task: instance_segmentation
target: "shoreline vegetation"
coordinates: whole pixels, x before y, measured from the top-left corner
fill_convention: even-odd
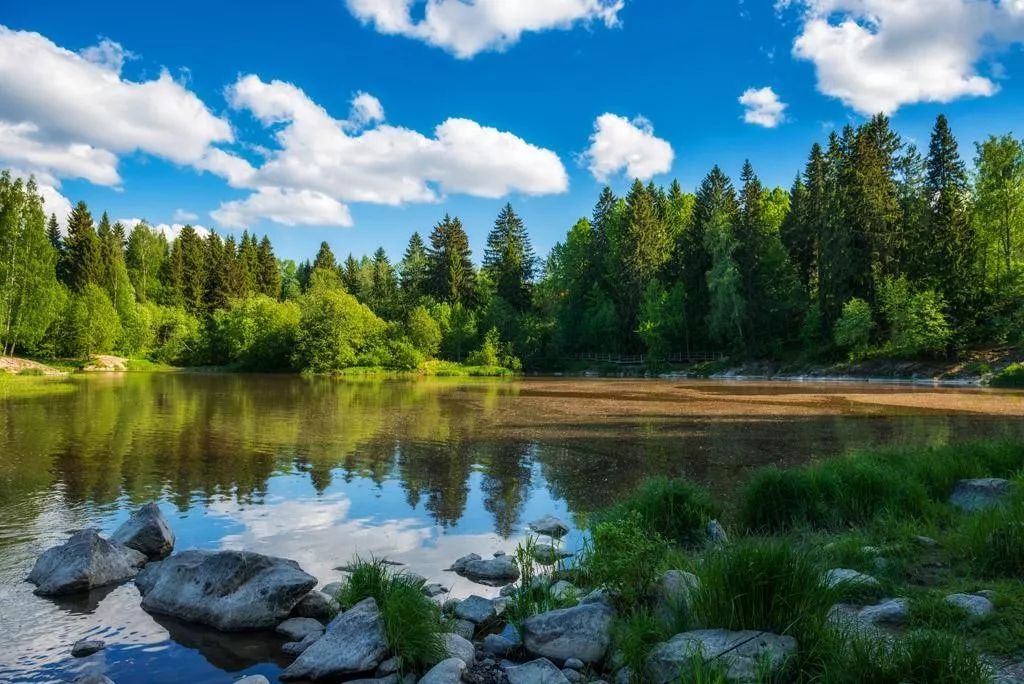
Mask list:
[[[644,358],[643,373],[671,371],[673,360],[724,358],[719,370],[753,365],[762,368],[882,367],[976,365],[963,371],[1005,386],[1020,386],[1024,321],[1024,144],[1011,136],[991,136],[977,145],[970,170],[944,115],[937,118],[926,153],[901,138],[884,115],[831,134],[824,145],[815,143],[789,191],[765,186],[747,162],[736,185],[719,166],[712,169],[692,194],[673,181],[667,188],[635,181],[622,197],[604,187],[589,217],[580,218],[544,259],[536,256],[524,221],[509,203],[499,210],[477,266],[461,219],[445,214],[425,238],[414,232],[401,259],[394,264],[382,248],[368,256],[339,259],[325,241],[313,260],[279,260],[269,239],[247,231],[223,236],[187,225],[168,235],[142,222],[126,225],[79,202],[64,222],[47,212],[34,181],[0,173],[0,342],[5,357],[78,358],[116,355],[168,366],[336,374],[416,371],[423,374],[494,375],[572,371],[586,355]],[[1009,350],[1005,363],[985,358],[990,349]]]

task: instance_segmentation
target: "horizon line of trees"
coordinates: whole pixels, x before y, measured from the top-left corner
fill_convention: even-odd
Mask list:
[[[789,190],[764,187],[749,161],[742,168],[738,186],[716,165],[692,194],[674,182],[667,188],[635,181],[623,198],[604,187],[590,217],[580,219],[542,262],[535,255],[524,223],[509,203],[502,208],[488,236],[480,269],[474,266],[468,237],[459,218],[445,214],[425,239],[415,231],[398,265],[384,251],[339,262],[325,241],[312,261],[278,260],[268,237],[201,235],[188,225],[171,241],[142,222],[129,231],[103,214],[97,223],[84,202],[76,204],[63,235],[53,214],[47,220],[36,184],[0,173],[0,337],[4,352],[74,357],[111,351],[178,364],[235,364],[243,368],[335,371],[354,366],[413,367],[434,358],[486,366],[544,366],[577,351],[644,353],[655,359],[680,351],[717,350],[739,357],[778,357],[789,354],[915,357],[949,355],[973,346],[1020,343],[1024,334],[1024,144],[1008,134],[977,144],[973,174],[968,172],[945,116],[938,116],[925,154],[901,139],[883,114],[831,134],[825,146],[815,143]]]

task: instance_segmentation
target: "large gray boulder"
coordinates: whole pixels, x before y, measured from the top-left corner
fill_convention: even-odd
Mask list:
[[[974,594],[968,594],[956,593],[947,596],[945,600],[948,604],[952,605],[960,609],[972,618],[981,618],[987,616],[995,610],[994,604],[985,596]]]
[[[518,579],[520,575],[520,570],[514,559],[506,555],[501,555],[488,559],[483,559],[477,554],[469,554],[460,558],[453,563],[450,569],[460,575],[479,583],[502,585]]]
[[[335,679],[373,671],[388,655],[388,645],[383,620],[374,598],[367,598],[335,618],[328,626],[323,636],[305,650],[281,675],[282,680],[310,680]]]
[[[151,560],[163,558],[170,554],[175,544],[175,535],[157,505],[151,502],[138,509],[127,521],[117,528],[111,536],[111,540],[125,545],[142,553]]]
[[[97,530],[91,528],[78,531],[64,544],[50,548],[39,557],[27,579],[36,586],[35,593],[39,595],[62,595],[85,592],[97,587],[125,581],[134,577],[147,559],[144,555],[119,543],[109,541],[100,537]]]
[[[569,684],[569,680],[553,663],[545,658],[541,658],[518,666],[508,668],[505,672],[510,684]]]
[[[976,512],[999,504],[1015,489],[1015,483],[1009,480],[997,478],[983,478],[979,479],[968,479],[957,482],[948,502],[955,507],[967,512]]]
[[[729,682],[744,683],[760,681],[763,667],[768,667],[771,674],[778,672],[788,658],[796,654],[797,642],[792,637],[751,630],[731,631],[720,629],[710,629],[680,633],[667,642],[656,645],[648,655],[645,681],[654,684],[667,684],[682,681],[689,675],[694,664],[694,658],[699,657],[709,665],[722,667]]]
[[[418,684],[460,684],[463,672],[467,669],[467,664],[460,658],[453,657],[441,661],[430,670],[420,679]]]
[[[545,657],[560,663],[572,658],[576,658],[586,663],[597,663],[603,659],[610,643],[610,630],[613,617],[613,610],[600,602],[547,612],[532,616],[522,623],[523,644],[528,651],[538,656]]]
[[[209,551],[193,550],[176,554],[165,560],[149,563],[135,580],[142,597],[142,608],[150,612],[170,615],[186,621],[207,625],[223,631],[271,629],[287,618],[295,606],[316,585],[316,579],[304,572],[295,561],[243,551]]]

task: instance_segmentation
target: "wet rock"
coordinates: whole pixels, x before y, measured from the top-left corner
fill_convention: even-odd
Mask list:
[[[71,650],[72,657],[86,657],[102,650],[106,647],[105,641],[97,639],[82,639],[75,643]]]
[[[520,570],[513,558],[503,555],[488,559],[482,559],[478,554],[470,554],[460,558],[452,564],[450,570],[471,580],[486,583],[499,583],[503,584],[518,579],[520,575]]]
[[[666,684],[678,682],[685,679],[693,666],[693,658],[699,654],[705,663],[721,665],[725,669],[728,682],[756,682],[765,664],[773,674],[779,671],[787,659],[796,653],[798,643],[792,637],[751,630],[737,631],[711,629],[686,632],[677,635],[667,642],[656,645],[649,654],[646,665],[646,681],[655,684]]]
[[[242,551],[195,551],[177,553],[165,560],[149,563],[136,579],[136,584],[143,597],[142,606],[146,611],[170,615],[186,621],[207,625],[223,631],[270,629],[281,623],[316,583],[316,579],[301,570],[295,561]]]
[[[833,588],[842,585],[851,588],[862,589],[879,588],[880,584],[876,578],[859,572],[855,570],[844,568],[840,568],[830,570],[824,574],[823,580],[827,587]]]
[[[526,619],[522,624],[523,644],[530,653],[559,662],[575,657],[585,663],[595,663],[603,659],[610,643],[610,630],[614,612],[604,604],[594,603],[538,614]]]
[[[420,679],[418,684],[457,684],[461,681],[463,672],[467,669],[467,664],[459,658],[452,657],[442,661],[436,665],[430,670]]]
[[[340,604],[331,596],[321,591],[314,590],[303,597],[293,609],[290,615],[294,617],[315,619],[325,623],[330,621],[340,610]]]
[[[312,618],[292,617],[279,624],[275,629],[276,633],[293,641],[300,641],[310,634],[322,634],[324,630],[324,625],[320,622]]]
[[[532,556],[535,561],[543,565],[553,565],[559,561],[573,556],[573,553],[564,548],[545,542],[537,542],[532,549]]]
[[[728,542],[728,536],[725,530],[718,520],[712,519],[707,525],[706,532],[708,541],[714,544],[722,544]]]
[[[562,537],[569,532],[569,527],[564,521],[553,515],[549,514],[528,524],[529,528],[536,534],[558,538]]]
[[[309,633],[300,640],[284,643],[281,649],[282,653],[288,656],[296,657],[302,653],[322,636],[323,631]]]
[[[375,600],[369,597],[338,616],[328,625],[324,635],[302,653],[281,675],[282,680],[341,678],[375,670],[388,653],[388,646],[383,621]]]
[[[980,618],[992,613],[995,609],[994,604],[986,597],[980,595],[958,594],[952,594],[946,597],[946,602],[961,609],[969,616],[973,618]]]
[[[475,649],[472,642],[457,634],[451,633],[442,634],[442,639],[444,643],[444,650],[447,657],[452,658],[458,658],[464,662],[467,667],[472,665],[475,660]]]
[[[957,482],[948,502],[955,507],[967,512],[974,512],[1000,504],[1015,489],[1015,484],[1009,480],[997,478],[983,478],[979,479],[968,479]]]
[[[490,621],[496,617],[496,612],[492,600],[481,597],[477,595],[472,595],[458,603],[454,610],[454,614],[459,618],[470,622],[476,625],[481,625]]]
[[[551,661],[545,658],[540,658],[530,662],[506,669],[506,674],[510,684],[568,684],[569,680],[565,676]]]
[[[430,583],[423,586],[422,590],[425,595],[432,598],[440,595],[449,593],[449,589],[438,583]]]
[[[175,536],[170,526],[157,505],[151,502],[143,506],[131,515],[129,519],[115,530],[110,539],[142,553],[151,560],[163,558],[170,554],[175,544]]]
[[[39,557],[27,579],[37,586],[35,593],[39,595],[62,595],[85,592],[97,587],[122,582],[135,577],[146,558],[142,553],[118,543],[103,539],[95,529],[86,529],[77,532],[64,544],[50,548]]]

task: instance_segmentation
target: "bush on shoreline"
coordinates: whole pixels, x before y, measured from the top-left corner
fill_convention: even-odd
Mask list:
[[[719,515],[719,509],[706,489],[682,478],[673,479],[660,477],[647,480],[628,497],[616,505],[596,515],[594,519],[596,524],[623,519],[633,514],[637,515],[637,524],[648,531],[655,533],[666,540],[685,546],[701,544],[705,538],[707,522]]]

